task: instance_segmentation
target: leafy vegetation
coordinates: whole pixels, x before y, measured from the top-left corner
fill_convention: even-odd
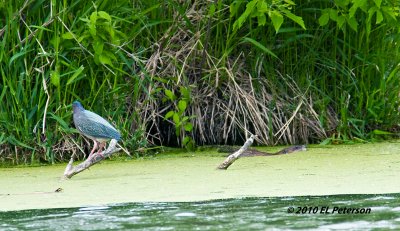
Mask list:
[[[192,149],[195,145],[228,143],[233,144],[241,143],[249,133],[259,134],[259,144],[356,142],[395,136],[399,132],[400,56],[400,3],[395,0],[295,1],[285,0],[184,1],[165,0],[131,1],[70,1],[16,0],[8,1],[0,0],[0,160],[24,163],[40,160],[52,163],[65,160],[73,153],[87,152],[89,143],[76,133],[72,123],[71,103],[78,99],[87,108],[111,120],[122,133],[124,146],[132,151],[142,151],[154,145],[174,145]]]

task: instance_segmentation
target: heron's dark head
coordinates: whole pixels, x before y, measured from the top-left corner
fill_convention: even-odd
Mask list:
[[[77,112],[85,110],[82,105],[79,101],[74,101],[72,104],[74,114],[75,113],[77,113]]]

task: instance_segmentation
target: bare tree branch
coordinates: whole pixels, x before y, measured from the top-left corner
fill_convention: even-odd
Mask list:
[[[225,170],[235,161],[239,158],[241,154],[245,152],[252,144],[254,141],[254,137],[255,139],[256,135],[251,135],[250,137],[240,149],[227,157],[224,161],[224,162],[219,165],[218,168],[218,169]]]
[[[94,154],[83,162],[77,165],[78,166],[73,166],[74,159],[74,155],[73,154],[64,172],[63,178],[65,179],[69,179],[73,176],[87,169],[91,166],[99,162],[112,155],[112,154],[121,150],[121,148],[116,148],[117,142],[117,140],[113,139],[112,139],[108,147],[105,151],[101,152],[94,153]]]

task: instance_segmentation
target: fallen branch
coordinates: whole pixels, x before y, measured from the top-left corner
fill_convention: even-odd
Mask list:
[[[91,166],[99,162],[112,155],[112,154],[121,150],[121,148],[116,148],[117,140],[113,139],[112,139],[108,147],[105,151],[101,152],[94,153],[94,154],[83,162],[77,165],[78,166],[73,166],[74,159],[74,155],[73,154],[64,172],[63,178],[65,179],[69,179],[73,176],[87,169]]]
[[[252,144],[256,135],[251,135],[251,136],[239,150],[230,155],[225,159],[223,163],[221,163],[218,167],[218,169],[225,170],[235,161],[239,158],[241,154],[245,152]]]

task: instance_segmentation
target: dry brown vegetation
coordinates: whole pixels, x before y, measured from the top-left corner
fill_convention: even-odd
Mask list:
[[[197,144],[241,144],[249,134],[258,134],[257,143],[264,145],[307,143],[313,140],[321,140],[327,137],[330,131],[335,129],[339,120],[333,111],[330,115],[327,128],[323,128],[319,120],[320,116],[314,109],[312,93],[306,89],[301,89],[290,76],[279,76],[288,88],[288,92],[276,92],[275,84],[260,72],[255,76],[246,71],[246,55],[243,51],[236,56],[231,56],[227,59],[215,57],[208,51],[204,51],[204,46],[198,33],[191,33],[185,26],[185,22],[181,20],[169,27],[163,38],[158,41],[154,47],[155,51],[146,62],[146,71],[151,77],[162,78],[165,82],[154,79],[148,88],[148,92],[156,92],[156,89],[168,89],[172,87],[176,93],[182,85],[190,87],[191,93],[190,106],[186,113],[195,117],[191,120],[195,128],[191,134],[195,139]],[[172,123],[166,124],[163,119],[167,111],[171,110],[173,105],[163,103],[163,96],[156,97],[152,94],[148,95],[144,94],[142,99],[137,102],[137,108],[141,108],[140,112],[143,124],[148,128],[147,137],[155,143],[163,143],[175,140]],[[187,17],[193,20],[193,25],[199,17]],[[192,7],[187,14],[196,14]],[[201,79],[199,72],[205,73]],[[257,88],[253,87],[256,82]],[[166,43],[165,38],[169,38]]]
[[[90,147],[90,142],[81,137],[73,127],[71,103],[79,99],[85,107],[107,118],[122,132],[122,146],[133,152],[142,153],[157,146],[176,146],[190,149],[203,144],[241,144],[252,134],[257,135],[256,145],[359,142],[398,136],[399,127],[400,57],[399,15],[395,11],[400,4],[395,1],[359,1],[362,6],[351,12],[354,2],[340,4],[336,1],[321,0],[318,6],[307,1],[270,5],[265,1],[251,11],[246,11],[255,0],[226,2],[222,1],[127,1],[51,1],[41,4],[31,0],[16,0],[7,5],[0,4],[0,34],[0,75],[0,161],[23,163],[39,160],[52,163],[66,160],[74,154],[82,159]],[[270,10],[280,13],[284,21],[270,16]],[[380,11],[383,17],[377,20]]]

